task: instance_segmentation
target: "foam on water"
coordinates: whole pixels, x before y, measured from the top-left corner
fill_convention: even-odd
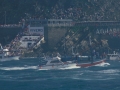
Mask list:
[[[33,69],[37,69],[37,66],[28,66],[24,67],[0,67],[0,70],[9,70],[7,71],[14,70],[20,70]]]
[[[77,76],[71,77],[71,79],[82,80],[86,80],[84,81],[89,80],[87,81],[94,80],[111,80],[116,78],[106,77],[104,78],[103,76],[99,77],[97,77],[97,75],[93,77],[89,76],[91,77],[88,76],[87,78],[87,75],[82,76],[84,75],[79,75],[81,76]]]
[[[72,69],[75,69],[80,68],[82,67],[74,66],[70,66],[72,67],[60,68],[60,70]]]
[[[49,69],[37,69],[40,70],[51,70]]]
[[[53,90],[53,88],[63,90],[80,90],[78,89],[85,90],[101,90],[105,89],[109,90],[120,90],[120,84],[119,86],[120,81],[120,77],[119,79],[120,73],[120,65],[119,61],[108,61],[107,63],[103,63],[98,65],[87,68],[73,67],[69,67],[58,70],[59,69],[55,70],[39,71],[38,66],[36,66],[40,63],[39,60],[31,60],[27,59],[29,60],[24,60],[5,62],[1,62],[0,65],[0,88],[3,90],[21,90],[32,90],[38,88],[42,90],[47,90],[49,87],[49,90]],[[80,68],[81,69],[76,69],[76,68]],[[70,69],[71,70],[66,70],[66,69]],[[43,70],[45,70],[44,68]],[[63,86],[60,86],[61,85]],[[15,87],[16,86],[18,87]],[[116,88],[117,86],[117,89]]]
[[[104,63],[101,63],[94,66],[96,66],[105,67],[111,65],[108,63],[102,62]]]
[[[107,70],[97,71],[100,73],[113,74],[119,73],[120,71],[120,70],[116,69],[111,69]]]
[[[61,70],[74,69],[80,68],[82,67],[74,66],[70,66],[68,67],[61,68],[57,68],[53,69],[55,68],[51,69],[37,69],[40,70]]]

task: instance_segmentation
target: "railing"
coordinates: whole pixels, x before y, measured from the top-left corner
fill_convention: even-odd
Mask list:
[[[120,25],[120,21],[82,21],[81,22],[77,22],[76,21],[75,26],[119,26]]]
[[[7,24],[5,25],[0,25],[0,28],[19,28],[23,26],[19,24]]]
[[[58,24],[60,23],[55,23],[53,24],[48,24],[48,26],[50,26],[54,27],[59,26],[60,27],[61,26],[66,27],[64,26],[69,26],[69,27],[74,25],[70,23]]]
[[[120,21],[81,21],[77,22],[71,21],[59,21],[59,20],[55,22],[49,21],[48,19],[48,23],[46,20],[46,23],[41,23],[43,24],[37,23],[36,22],[41,22],[39,20],[34,23],[33,21],[33,25],[31,20],[31,27],[32,25],[35,26],[38,24],[38,26],[45,26],[46,25],[54,27],[59,26],[65,26],[63,27],[68,26],[75,26],[73,25],[78,26],[120,26]],[[20,28],[23,26],[20,24],[3,24],[5,25],[0,25],[0,28]]]

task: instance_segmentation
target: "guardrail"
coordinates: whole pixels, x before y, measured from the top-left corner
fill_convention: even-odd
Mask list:
[[[16,24],[7,24],[5,25],[0,25],[0,28],[18,28],[22,27],[22,25]]]

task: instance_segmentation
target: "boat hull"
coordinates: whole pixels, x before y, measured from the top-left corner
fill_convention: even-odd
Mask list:
[[[69,68],[67,69],[72,68],[77,68],[79,66],[76,66],[76,63],[69,64],[65,63],[67,64],[54,65],[47,65],[39,66],[39,69],[42,70],[47,70],[58,69],[62,69]]]
[[[110,57],[109,60],[120,60],[120,58],[118,57]]]
[[[114,54],[116,53],[112,54],[108,54],[108,58],[107,56],[108,60],[120,60],[120,54]]]
[[[15,60],[19,60],[19,56],[15,56],[13,57],[5,57],[1,59],[0,60],[1,61],[6,61]]]
[[[107,59],[103,59],[98,61],[93,62],[83,63],[77,64],[76,66],[84,67],[88,67],[97,65],[105,62],[106,60]]]

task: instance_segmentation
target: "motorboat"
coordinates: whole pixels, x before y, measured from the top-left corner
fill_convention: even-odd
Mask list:
[[[0,56],[0,61],[6,61],[15,60],[19,60],[19,56],[10,56],[6,57],[4,56]]]
[[[108,59],[111,60],[120,60],[120,56],[117,54],[108,54]]]
[[[78,54],[74,54],[74,55],[68,58],[68,57],[64,60],[61,61],[67,61],[67,60],[76,62],[76,66],[78,66],[82,68],[85,67],[89,67],[97,65],[102,63],[106,63],[104,62],[108,59],[104,58],[102,58],[94,56],[85,56],[87,55],[83,56]]]
[[[108,60],[120,60],[120,54],[115,52],[114,50],[113,54],[107,54]]]
[[[105,63],[106,59],[106,58],[101,59],[97,59],[95,58],[91,59],[91,57],[87,56],[81,56],[77,57],[77,61],[76,59],[65,61],[67,62],[62,62],[60,57],[56,56],[58,57],[48,58],[43,60],[47,61],[46,65],[39,65],[39,69],[48,69],[46,70],[51,69],[62,69],[72,67],[78,68],[82,68],[89,67],[97,65],[104,63]]]
[[[77,65],[76,63],[71,61],[63,62],[62,62],[60,57],[56,56],[57,57],[49,58],[45,58],[44,60],[48,62],[44,65],[39,65],[39,67],[37,68],[44,70],[45,68],[45,70],[58,69],[71,68],[69,67],[77,68],[76,64]],[[78,68],[80,68],[79,66]]]
[[[90,57],[92,56],[82,56],[76,55],[74,59],[74,62],[75,60],[77,64],[75,65],[81,67],[81,68],[85,67],[89,67],[97,65],[102,63],[106,63],[104,62],[108,59],[104,58],[96,58],[96,56]]]
[[[11,55],[8,49],[1,49],[0,52],[0,61],[6,61],[15,60],[19,60],[19,57],[21,56]]]

